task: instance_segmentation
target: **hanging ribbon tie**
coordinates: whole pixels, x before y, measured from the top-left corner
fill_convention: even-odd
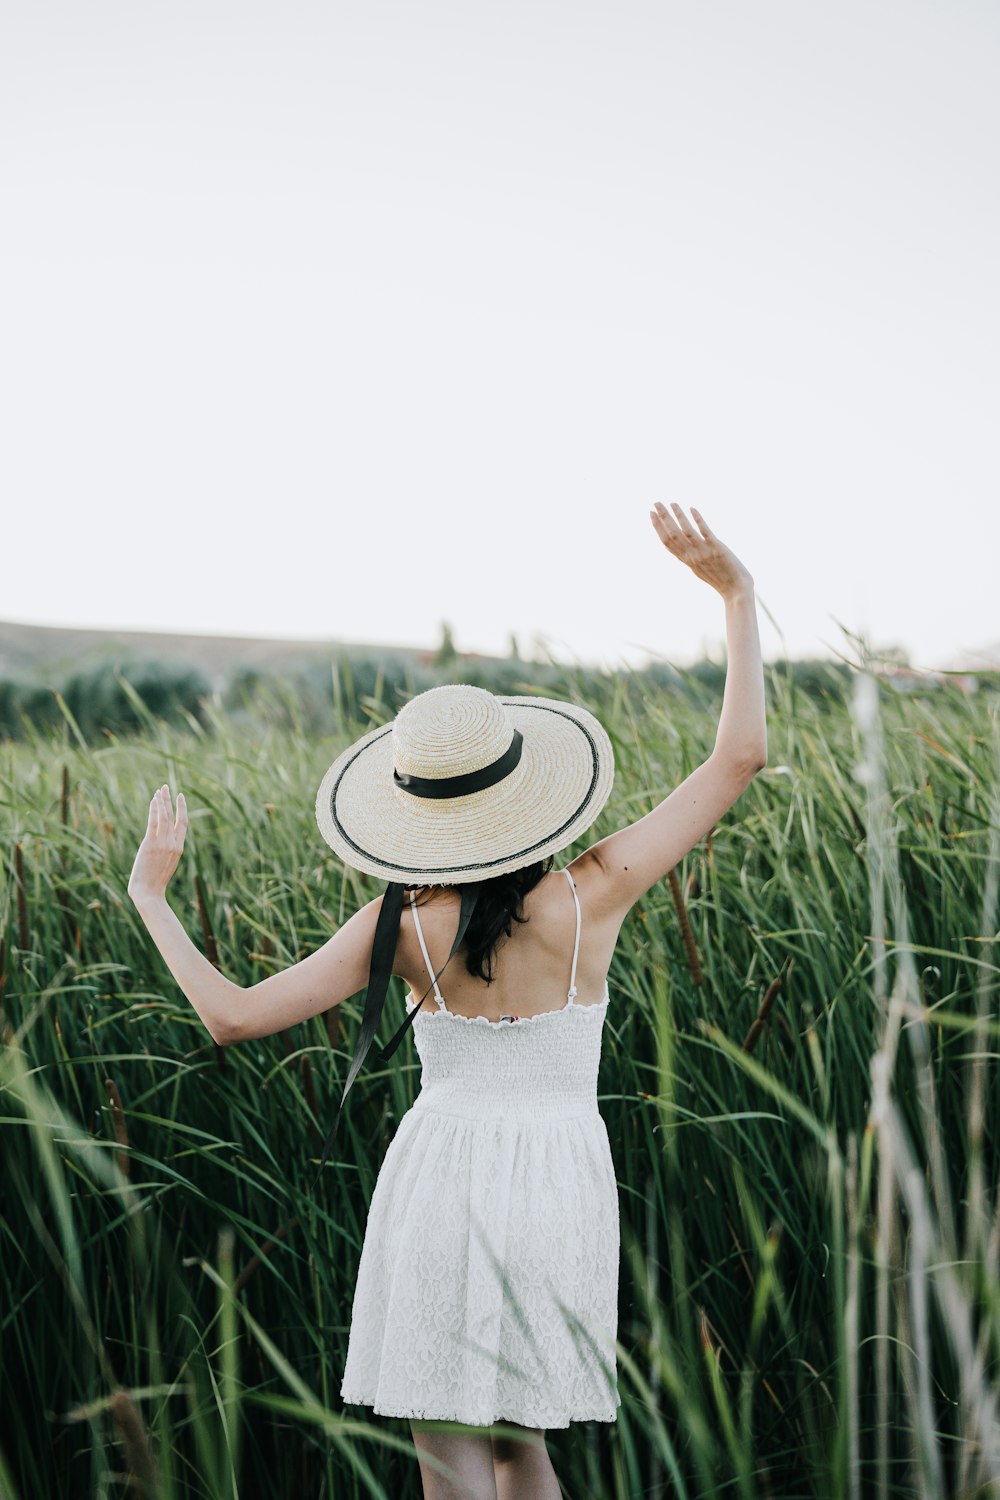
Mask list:
[[[375,930],[367,989],[361,1028],[335,1121],[326,1139],[312,1187],[313,1192],[331,1151],[347,1096],[374,1038],[382,1012],[395,957],[404,896],[404,884],[390,881],[384,894]],[[481,888],[481,881],[465,883],[461,888],[461,908],[457,933],[445,963],[432,980],[418,1004],[408,1013],[392,1038],[379,1052],[380,1059],[385,1060],[394,1053],[408,1027],[461,944],[476,906]]]

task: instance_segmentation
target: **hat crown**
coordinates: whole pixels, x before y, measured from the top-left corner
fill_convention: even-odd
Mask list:
[[[399,712],[393,722],[392,739],[394,770],[400,774],[431,778],[455,776],[479,770],[500,758],[510,747],[515,727],[507,708],[489,691],[472,685],[448,684],[427,690],[411,699]]]

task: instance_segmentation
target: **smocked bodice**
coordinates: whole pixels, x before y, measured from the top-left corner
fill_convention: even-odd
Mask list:
[[[602,1001],[585,1005],[574,1004],[511,1021],[492,1021],[484,1017],[467,1017],[445,1010],[427,1011],[427,1001],[412,1022],[414,1040],[421,1062],[421,1089],[413,1106],[474,1118],[548,1119],[597,1112],[597,1080],[605,1015],[609,1001],[607,985]],[[415,1008],[416,998],[407,996],[407,1010]]]
[[[428,972],[433,978],[434,998],[421,1005],[412,1021],[414,1040],[422,1064],[421,1089],[413,1107],[472,1118],[549,1119],[597,1113],[596,1089],[604,1020],[610,998],[606,982],[602,1001],[584,1005],[576,1004],[576,975],[581,929],[581,906],[570,871],[565,869],[576,907],[576,933],[566,1003],[557,1009],[495,1021],[483,1016],[468,1017],[447,1009],[427,950],[413,891],[409,900]],[[405,1001],[409,1012],[418,1006],[412,990]]]

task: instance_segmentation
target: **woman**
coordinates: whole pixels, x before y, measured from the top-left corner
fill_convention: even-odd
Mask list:
[[[596,1089],[610,963],[621,923],[635,902],[670,871],[732,805],[767,759],[763,677],[751,574],[699,515],[659,504],[649,514],[660,542],[725,599],[729,669],[712,754],[648,815],[592,845],[563,869],[551,870],[552,857],[592,825],[610,794],[614,767],[609,736],[587,709],[549,699],[496,696],[465,684],[435,688],[410,700],[391,723],[362,737],[333,762],[319,788],[315,811],[322,835],[348,865],[388,880],[388,890],[361,909],[316,953],[245,990],[229,982],[199,953],[166,903],[164,890],[180,858],[188,819],[182,792],[174,819],[166,786],[155,793],[128,889],[173,974],[220,1045],[267,1035],[323,1012],[368,986],[362,1030],[344,1096],[373,1037],[390,973],[410,984],[406,1018],[383,1057],[411,1023],[422,1066],[421,1089],[388,1148],[372,1195],[354,1297],[341,1398],[410,1419],[426,1497],[560,1496],[543,1434],[578,1420],[614,1421],[619,1407],[615,1362],[619,1246],[616,1180]]]

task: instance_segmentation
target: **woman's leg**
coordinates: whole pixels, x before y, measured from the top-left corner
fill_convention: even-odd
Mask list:
[[[425,1500],[497,1500],[497,1494],[489,1429],[483,1428],[481,1434],[450,1430],[451,1424],[427,1420],[409,1419],[418,1457]],[[425,1463],[426,1454],[448,1465],[455,1472],[451,1477]]]
[[[491,1436],[497,1500],[560,1500],[561,1490],[544,1439],[544,1430],[526,1427],[511,1423],[500,1423],[501,1428],[514,1429],[514,1435],[505,1436],[495,1432]]]

